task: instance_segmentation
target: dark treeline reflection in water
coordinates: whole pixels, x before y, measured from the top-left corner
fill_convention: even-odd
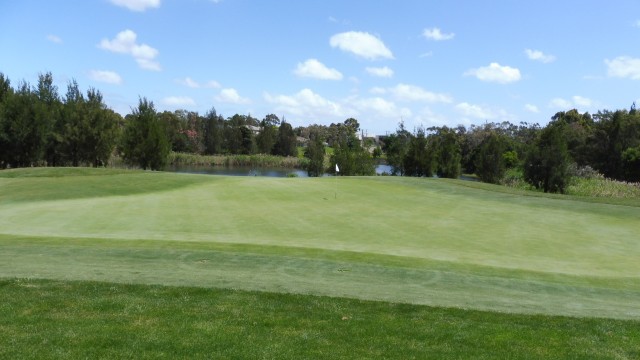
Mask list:
[[[180,166],[169,166],[166,171],[182,173],[207,174],[212,175],[239,176],[255,176],[278,177],[308,177],[307,171],[302,169],[290,168],[246,167],[248,166],[230,167],[190,166],[178,165]],[[391,167],[388,165],[376,165],[376,173],[380,175],[384,173],[391,174]],[[324,174],[324,176],[329,176],[329,174]]]

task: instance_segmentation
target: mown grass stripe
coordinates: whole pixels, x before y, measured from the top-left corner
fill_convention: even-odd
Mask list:
[[[637,322],[607,319],[591,319],[530,315],[519,315],[301,295],[180,287],[117,284],[113,283],[14,279],[0,281],[0,325],[3,335],[0,339],[0,358],[40,359],[45,358],[73,359],[78,358],[199,358],[356,359],[360,358],[425,359],[459,358],[464,359],[571,359],[575,358],[632,359],[640,356],[640,333]]]

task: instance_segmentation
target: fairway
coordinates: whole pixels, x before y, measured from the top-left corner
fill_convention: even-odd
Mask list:
[[[113,170],[36,169],[0,171],[0,277],[98,281],[158,285],[179,285],[329,296],[514,313],[640,319],[640,207],[598,203],[554,197],[517,195],[503,192],[496,186],[470,186],[462,181],[389,177],[336,178],[285,178],[229,177]]]

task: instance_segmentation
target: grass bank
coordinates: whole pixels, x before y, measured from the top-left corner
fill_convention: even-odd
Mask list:
[[[555,359],[593,358],[602,359],[631,359],[640,357],[640,333],[637,321],[632,321],[520,315],[313,296],[184,287],[171,287],[87,282],[14,279],[0,281],[0,313],[2,333],[0,340],[0,358],[40,359],[113,358],[170,358],[337,359],[381,358],[394,359]]]

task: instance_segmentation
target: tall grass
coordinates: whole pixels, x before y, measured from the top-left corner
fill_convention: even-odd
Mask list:
[[[241,166],[264,167],[293,168],[306,168],[309,159],[296,157],[286,157],[271,155],[260,154],[246,155],[202,155],[187,153],[171,152],[168,161],[168,165],[209,166],[215,166],[234,167]]]
[[[620,198],[640,198],[640,183],[631,183],[609,179],[603,177],[601,178],[574,178],[567,189],[567,193],[571,195],[593,197]]]
[[[636,199],[640,198],[640,183],[633,183],[609,179],[589,168],[578,168],[573,166],[570,170],[573,174],[570,182],[566,189],[566,195],[595,198],[630,199]],[[521,169],[509,169],[502,180],[502,184],[509,187],[523,190],[540,191],[526,182]]]

